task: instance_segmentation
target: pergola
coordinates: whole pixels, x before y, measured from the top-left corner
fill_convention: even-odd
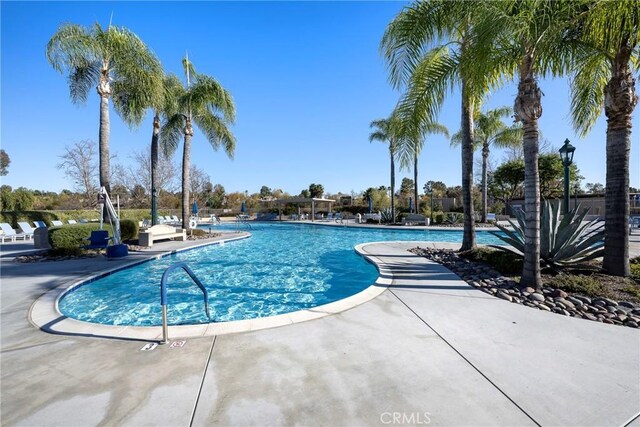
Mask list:
[[[316,204],[321,203],[329,203],[329,211],[331,212],[332,207],[332,203],[337,202],[333,199],[317,198],[291,197],[292,198],[280,199],[274,200],[270,202],[279,205],[294,204],[298,205],[305,204],[311,204],[311,220],[314,221],[315,219],[315,212]]]

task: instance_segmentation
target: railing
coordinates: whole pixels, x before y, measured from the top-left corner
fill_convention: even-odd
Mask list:
[[[168,337],[167,312],[167,282],[169,274],[174,270],[178,268],[182,268],[202,291],[204,296],[204,301],[206,314],[209,319],[211,319],[209,310],[208,299],[208,293],[206,289],[199,279],[195,275],[185,262],[181,262],[174,264],[166,269],[161,279],[161,294],[162,316],[163,338],[160,344],[165,344],[169,342]]]
[[[249,217],[248,215],[237,215],[236,218],[236,232],[239,232],[242,227],[243,226],[244,226],[249,229],[252,229],[251,225],[248,221]]]

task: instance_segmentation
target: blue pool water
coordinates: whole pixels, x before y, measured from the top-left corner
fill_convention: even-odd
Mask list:
[[[377,279],[377,269],[353,251],[355,245],[366,242],[395,240],[461,242],[462,231],[367,229],[348,227],[326,227],[302,224],[254,223],[251,230],[252,237],[223,245],[211,245],[179,253],[119,271],[74,289],[60,300],[59,308],[64,315],[84,321],[106,324],[148,326],[161,325],[161,313],[159,285],[162,274],[167,267],[179,261],[185,261],[208,289],[212,320],[218,322],[271,316],[313,307],[339,300],[359,292],[372,284]],[[182,270],[176,270],[171,275],[168,288],[168,324],[195,324],[210,322],[205,313],[202,293]],[[477,233],[478,243],[501,244],[500,240],[487,232]],[[231,232],[234,225],[221,227]]]

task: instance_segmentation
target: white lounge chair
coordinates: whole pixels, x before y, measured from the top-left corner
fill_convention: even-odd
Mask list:
[[[179,218],[176,215],[172,215],[171,217],[171,221],[175,224],[179,224],[180,222]]]
[[[63,222],[59,220],[52,220],[52,226],[63,226]]]
[[[68,219],[68,224],[73,225],[77,224],[77,221],[72,219],[70,219],[69,221]]]
[[[16,239],[16,233],[14,229],[7,223],[0,223],[0,227],[2,231],[2,234],[0,234],[0,238],[3,244],[4,243],[6,239],[7,240],[14,242]]]
[[[47,226],[45,222],[43,221],[34,221],[35,228],[47,228]]]
[[[32,239],[35,231],[29,224],[28,222],[18,222],[18,225],[22,231],[22,235],[23,234],[25,239]]]
[[[24,241],[25,237],[26,236],[22,233],[18,233],[14,230],[10,224],[6,223],[0,223],[0,229],[1,229],[3,233],[0,237],[3,243],[4,243],[4,241],[8,239],[13,242],[15,242],[17,238],[18,239],[22,238]]]

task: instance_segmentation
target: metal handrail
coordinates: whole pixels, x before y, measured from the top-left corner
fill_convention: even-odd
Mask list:
[[[166,284],[170,272],[178,268],[182,268],[202,291],[204,296],[205,310],[208,318],[211,319],[208,302],[208,293],[205,287],[185,262],[179,262],[168,267],[163,274],[161,281],[161,295],[162,315],[163,337],[161,344],[168,343],[167,307],[167,288]]]

